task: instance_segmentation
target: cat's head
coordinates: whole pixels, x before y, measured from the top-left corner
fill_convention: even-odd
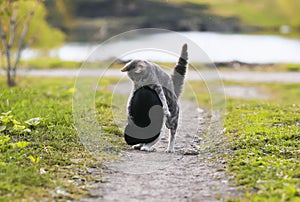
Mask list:
[[[148,62],[144,60],[132,60],[132,61],[126,64],[121,70],[123,72],[127,72],[128,75],[133,81],[137,80],[141,80],[139,79],[146,77],[150,71],[150,66]]]

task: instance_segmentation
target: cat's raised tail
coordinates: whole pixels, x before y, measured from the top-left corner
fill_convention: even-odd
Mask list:
[[[188,64],[187,60],[188,60],[187,44],[185,44],[182,46],[181,55],[173,71],[172,77],[174,88],[175,93],[178,99],[182,91],[185,76]]]

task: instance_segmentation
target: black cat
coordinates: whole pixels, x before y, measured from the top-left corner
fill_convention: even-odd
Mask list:
[[[164,116],[162,107],[162,103],[158,96],[156,92],[148,86],[143,86],[135,91],[130,101],[128,111],[130,120],[128,120],[128,124],[125,129],[125,141],[130,145],[134,145],[142,143],[149,143],[154,141],[159,138],[160,133],[163,123],[163,116]]]

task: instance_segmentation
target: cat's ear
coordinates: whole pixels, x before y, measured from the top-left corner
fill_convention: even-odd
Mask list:
[[[129,71],[135,67],[133,67],[134,63],[133,65],[132,62],[133,61],[129,62],[120,70],[123,72],[125,72]]]

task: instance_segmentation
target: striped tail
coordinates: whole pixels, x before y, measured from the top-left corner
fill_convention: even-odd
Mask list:
[[[182,91],[185,76],[188,64],[187,59],[188,61],[187,44],[185,44],[182,46],[181,55],[178,61],[178,62],[174,68],[173,72],[172,77],[174,88],[175,93],[178,99]]]

